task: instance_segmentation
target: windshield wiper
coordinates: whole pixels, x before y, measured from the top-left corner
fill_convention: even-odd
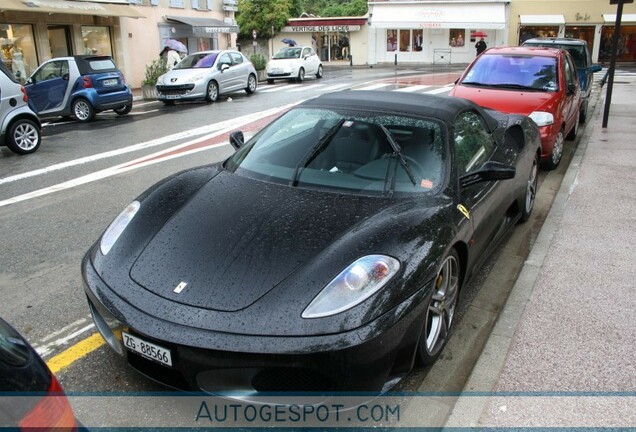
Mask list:
[[[320,140],[312,147],[309,150],[306,154],[296,166],[293,173],[290,185],[294,187],[297,186],[301,168],[303,169],[309,165],[313,160],[331,140],[340,129],[346,120],[343,118],[330,128]]]
[[[507,83],[485,83],[469,81],[465,81],[461,84],[464,84],[474,86],[488,87],[497,88],[505,88],[516,89],[536,91],[540,91],[542,90],[534,87],[519,84]]]
[[[394,139],[392,135],[388,129],[384,125],[380,124],[380,127],[386,136],[391,146],[394,151],[393,155],[396,156],[399,161],[404,168],[414,186],[416,186],[417,182],[414,174],[408,163],[401,152],[401,148]]]

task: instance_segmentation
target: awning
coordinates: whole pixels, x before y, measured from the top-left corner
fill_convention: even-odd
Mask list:
[[[506,28],[505,2],[480,3],[482,4],[468,3],[457,4],[449,3],[440,4],[396,3],[392,4],[388,1],[387,5],[375,3],[369,17],[369,24],[381,28],[419,28],[432,29],[443,28],[502,29]]]
[[[520,24],[525,25],[565,25],[565,19],[563,15],[520,15]]]
[[[621,19],[621,23],[636,23],[636,14],[622,14]],[[605,24],[615,24],[616,20],[616,14],[603,14],[603,17]]]
[[[58,13],[63,14],[85,15],[106,16],[140,18],[145,18],[145,16],[130,5],[88,2],[82,1],[52,0],[2,0],[0,4],[0,12],[5,11],[38,12],[50,14]]]
[[[239,33],[239,26],[228,24],[220,20],[208,18],[173,16],[165,16],[166,20],[180,23],[188,25],[192,27],[193,33],[194,35],[208,36],[212,34],[223,33]]]

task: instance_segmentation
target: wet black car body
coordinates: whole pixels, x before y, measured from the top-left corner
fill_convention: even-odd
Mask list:
[[[392,92],[359,92],[328,94],[294,108],[243,144],[239,135],[231,138],[238,151],[225,162],[181,172],[150,188],[116,219],[83,259],[82,271],[95,324],[112,348],[126,357],[131,367],[171,387],[209,391],[385,391],[416,364],[434,362],[448,338],[459,288],[508,229],[529,216],[533,206],[540,146],[537,126],[525,117],[486,111],[466,100],[422,95],[401,95],[398,102]],[[123,339],[115,332],[123,328]]]

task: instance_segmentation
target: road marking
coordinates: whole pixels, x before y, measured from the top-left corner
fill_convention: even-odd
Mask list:
[[[342,89],[346,88],[351,87],[351,84],[337,84],[339,85],[334,85],[323,88],[324,91],[327,92],[333,92]]]
[[[439,94],[447,92],[450,92],[453,86],[453,84],[451,84],[440,88],[434,89],[426,92],[424,93],[431,94]]]
[[[46,362],[52,373],[56,374],[68,367],[77,360],[85,356],[99,348],[105,344],[105,341],[99,333],[94,333],[94,334],[72,346],[66,350],[50,359],[50,360]]]
[[[60,329],[40,339],[40,342],[44,343],[58,336],[64,332],[79,326],[83,324],[87,321],[87,318],[82,318],[72,323],[67,325]]]
[[[400,92],[415,92],[432,87],[428,85],[412,85],[412,86],[400,88],[395,90],[395,91]]]
[[[44,357],[51,353],[54,348],[64,345],[66,345],[69,341],[86,332],[93,329],[96,326],[92,323],[62,338],[56,340],[45,345],[35,348],[40,356]]]
[[[390,83],[376,83],[378,84],[374,84],[359,88],[355,88],[354,90],[375,90],[386,87],[394,84]]]
[[[268,86],[267,88],[263,89],[262,88],[258,91],[261,93],[267,93],[277,91],[287,87],[293,86],[290,84],[286,84],[284,85],[277,85],[272,87]]]
[[[294,86],[296,87],[289,90],[287,91],[291,92],[298,92],[308,90],[312,90],[325,85],[323,84],[312,84],[310,85],[306,85]]]
[[[270,109],[232,119],[163,137],[111,151],[101,153],[65,162],[39,169],[2,178],[0,178],[0,185],[41,175],[67,168],[92,162],[103,159],[117,156],[148,148],[167,144],[171,142],[202,135],[221,129],[233,126],[237,128],[243,125],[271,115],[289,108],[296,104],[290,104],[283,107]]]

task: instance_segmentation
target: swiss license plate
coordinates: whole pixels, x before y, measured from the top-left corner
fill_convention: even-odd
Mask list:
[[[146,341],[138,337],[122,332],[124,346],[128,349],[144,357],[155,361],[167,366],[172,366],[171,354],[170,350],[152,343]]]
[[[108,80],[104,80],[103,83],[104,86],[112,86],[117,85],[118,81],[117,79],[106,79]]]
[[[168,99],[178,99],[179,96],[178,95],[170,94],[165,96],[167,100]]]
[[[271,73],[275,74],[279,74],[282,73],[282,69],[279,69],[275,68],[271,70]]]

